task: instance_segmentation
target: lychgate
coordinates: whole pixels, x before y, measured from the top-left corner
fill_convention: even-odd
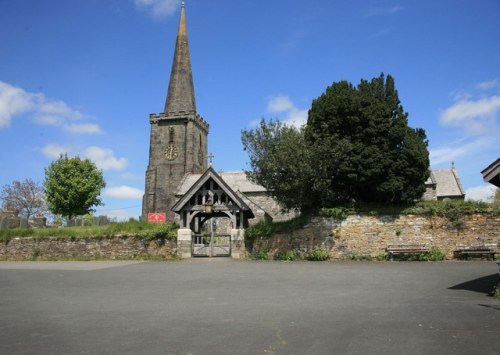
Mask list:
[[[178,232],[178,254],[184,258],[194,256],[231,256],[239,259],[245,251],[244,231],[249,219],[255,217],[249,207],[238,194],[229,187],[214,169],[210,166],[204,173],[172,208],[175,213],[180,215],[181,227]],[[215,225],[215,221],[224,221]]]

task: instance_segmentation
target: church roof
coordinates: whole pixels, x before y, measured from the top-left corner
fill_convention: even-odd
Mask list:
[[[192,177],[198,177],[183,195],[172,208],[173,211],[177,212],[181,211],[191,198],[198,192],[203,189],[208,180],[212,179],[229,197],[233,201],[235,202],[238,207],[247,212],[253,217],[252,211],[239,195],[238,195],[236,191],[231,188],[213,168],[209,167],[203,174],[189,175]]]
[[[184,2],[182,2],[181,12],[175,50],[167,95],[164,112],[168,116],[174,116],[192,113],[196,113],[196,107],[192,71],[187,31]]]
[[[435,182],[436,186],[436,196],[439,198],[463,196],[465,195],[465,193],[456,170],[453,166],[451,169],[441,170],[431,170],[431,179]]]
[[[254,183],[249,180],[248,179],[245,172],[224,172],[219,174],[223,181],[234,191],[239,191],[242,193],[247,193],[266,192],[267,190],[262,186]],[[195,182],[199,180],[202,174],[187,174],[183,178],[178,187],[176,194],[178,196],[184,196],[191,187]]]

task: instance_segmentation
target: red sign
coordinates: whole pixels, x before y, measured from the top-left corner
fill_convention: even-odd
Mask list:
[[[166,213],[162,212],[160,213],[148,213],[148,223],[153,224],[161,224],[166,222]]]

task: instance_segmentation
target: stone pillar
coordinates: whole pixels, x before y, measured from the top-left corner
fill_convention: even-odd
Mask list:
[[[242,259],[246,257],[245,238],[245,230],[243,229],[232,229],[231,232],[231,257],[237,259]]]
[[[182,258],[191,258],[192,256],[192,250],[191,252],[192,244],[192,237],[193,233],[192,233],[191,229],[185,228],[180,228],[182,229],[178,229],[177,236],[177,255]]]

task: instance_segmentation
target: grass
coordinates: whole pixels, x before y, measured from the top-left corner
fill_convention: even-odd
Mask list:
[[[147,240],[164,239],[173,239],[176,235],[177,226],[166,224],[156,225],[143,222],[131,221],[133,222],[120,222],[114,223],[104,226],[80,227],[53,227],[38,229],[30,228],[24,229],[20,228],[12,229],[4,229],[0,230],[0,238],[5,244],[9,240],[16,237],[24,237],[41,238],[54,237],[63,239],[66,238],[108,238],[119,235],[141,237]]]

